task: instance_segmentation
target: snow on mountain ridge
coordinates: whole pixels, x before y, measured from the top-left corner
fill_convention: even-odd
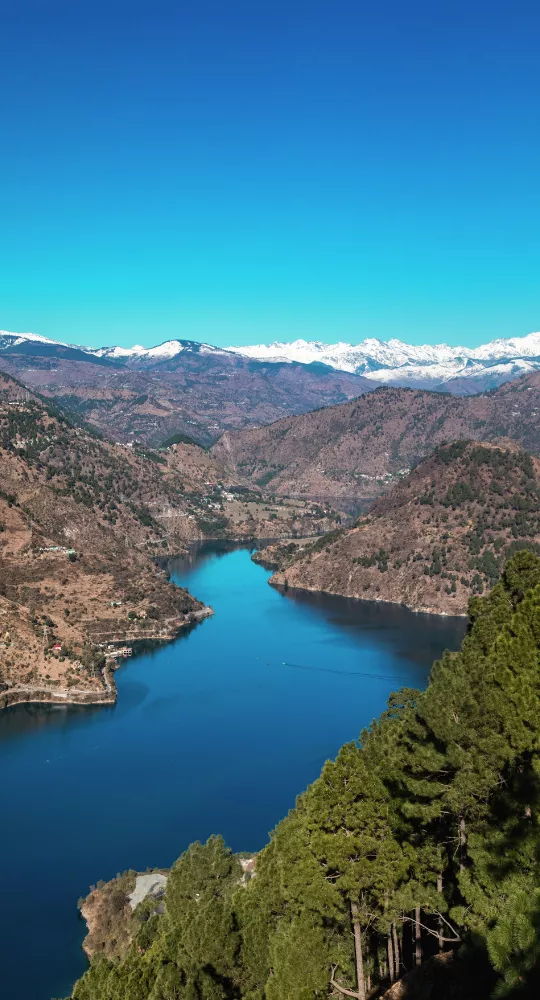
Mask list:
[[[98,349],[88,349],[88,352],[98,357],[120,358],[144,355],[147,349],[139,345],[135,345],[131,348],[124,348],[117,346],[110,348],[105,347]]]
[[[244,358],[269,363],[323,364],[336,370],[361,375],[377,384],[441,390],[447,387],[454,392],[481,391],[523,374],[540,370],[540,332],[534,332],[524,337],[500,338],[475,348],[437,344],[410,345],[396,338],[386,341],[369,337],[356,346],[342,341],[334,344],[298,339],[294,341],[221,348],[195,341],[173,339],[149,348],[137,344],[130,348],[115,346],[97,348],[81,347],[77,349],[95,357],[102,357],[126,363],[128,368],[142,369],[173,361],[179,354],[218,355],[235,354]],[[31,333],[0,332],[0,350],[15,347],[30,341],[58,347],[72,347],[76,346]]]
[[[30,341],[61,346],[70,346],[65,343],[45,337],[44,336],[32,333],[18,333],[5,330],[0,330],[0,340],[7,339],[11,341],[13,345],[18,345],[26,341]]]
[[[112,358],[128,358],[158,360],[170,360],[186,350],[195,348],[199,353],[214,354],[229,353],[223,349],[206,344],[193,341],[182,341],[175,339],[160,344],[151,348],[145,348],[140,345],[135,345],[131,348],[112,347],[93,350],[87,349],[89,353],[99,356],[104,356]]]
[[[411,365],[426,366],[439,365],[443,367],[441,378],[454,377],[467,361],[485,362],[524,357],[540,357],[540,333],[532,333],[522,338],[499,339],[472,349],[461,346],[453,347],[446,344],[430,345],[409,345],[395,338],[385,341],[369,337],[357,345],[340,342],[331,345],[316,341],[298,340],[290,343],[276,342],[266,346],[262,344],[227,348],[233,352],[260,360],[312,363],[317,361],[339,369],[364,375],[378,381],[382,370],[403,368]]]
[[[412,362],[423,363],[461,360],[473,355],[465,348],[452,348],[447,345],[424,345],[417,347],[405,344],[395,338],[387,342],[372,338],[368,338],[358,345],[353,345],[342,342],[330,345],[315,341],[311,342],[300,340],[290,343],[275,342],[269,345],[256,345],[244,347],[230,347],[229,350],[258,360],[283,361],[306,363],[320,362],[341,370],[365,374],[379,368],[395,368]]]
[[[149,348],[138,345],[128,348],[118,346],[95,348],[53,340],[34,333],[18,333],[0,329],[0,349],[13,346],[18,346],[28,341],[37,342],[50,345],[74,348],[96,357],[104,357],[114,359],[147,359],[152,360],[171,359],[183,351],[193,349],[201,353],[212,354],[223,354],[228,352],[224,349],[195,341],[170,340]]]

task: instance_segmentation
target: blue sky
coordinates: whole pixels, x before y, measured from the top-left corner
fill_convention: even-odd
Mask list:
[[[173,3],[108,0],[20,0],[0,6],[0,329],[28,330],[80,343],[154,344],[177,335],[227,345],[303,337],[357,342],[367,336],[474,345],[497,336],[520,336],[540,327],[540,8],[533,2],[358,0],[177,0]]]

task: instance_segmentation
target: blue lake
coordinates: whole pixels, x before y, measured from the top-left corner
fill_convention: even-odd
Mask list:
[[[171,563],[172,577],[214,608],[216,614],[174,643],[132,661],[117,672],[118,700],[116,707],[91,709],[21,706],[0,713],[1,826],[0,991],[3,1000],[45,1000],[66,996],[87,965],[80,946],[85,931],[75,905],[90,885],[126,869],[170,865],[191,841],[220,831],[233,849],[261,849],[270,831],[343,742],[353,740],[385,706],[389,692],[402,686],[425,687],[431,662],[446,648],[458,648],[465,630],[464,620],[417,615],[399,607],[289,591],[285,596],[267,585],[268,573],[251,562],[249,551],[204,543],[188,558]]]

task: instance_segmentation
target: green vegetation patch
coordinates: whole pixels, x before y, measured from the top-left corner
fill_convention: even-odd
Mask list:
[[[184,444],[194,446],[206,451],[208,448],[198,442],[188,435],[178,432],[170,436],[163,441],[160,447],[164,449],[168,448],[176,444]]]
[[[494,996],[538,996],[538,931],[540,911],[540,558],[523,550],[510,559],[491,594],[470,601],[470,628],[459,653],[446,653],[434,666],[428,690],[403,689],[390,697],[387,711],[354,741],[345,745],[279,825],[256,861],[256,876],[250,879],[219,836],[191,846],[174,865],[166,887],[164,913],[147,912],[124,958],[111,961],[99,954],[73,991],[74,1000],[292,1000],[323,1000],[330,995],[349,995],[362,1000],[380,993],[407,970],[421,965],[427,980],[440,951],[458,951],[469,970],[465,992],[440,989],[428,995],[484,999]]]

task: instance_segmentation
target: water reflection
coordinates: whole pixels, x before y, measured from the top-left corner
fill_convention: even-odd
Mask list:
[[[404,606],[377,601],[360,600],[325,594],[280,587],[275,587],[284,598],[306,608],[312,609],[315,615],[324,615],[330,623],[339,629],[372,635],[384,646],[391,647],[396,655],[409,659],[412,655],[419,664],[429,667],[445,648],[456,649],[467,631],[467,618],[441,616],[412,611]]]
[[[42,703],[30,704],[16,705],[4,710],[0,714],[0,741],[10,741],[17,737],[24,737],[30,733],[49,728],[54,729],[70,729],[74,726],[91,724],[92,718],[97,715],[115,712],[115,706],[105,705],[47,705]]]

